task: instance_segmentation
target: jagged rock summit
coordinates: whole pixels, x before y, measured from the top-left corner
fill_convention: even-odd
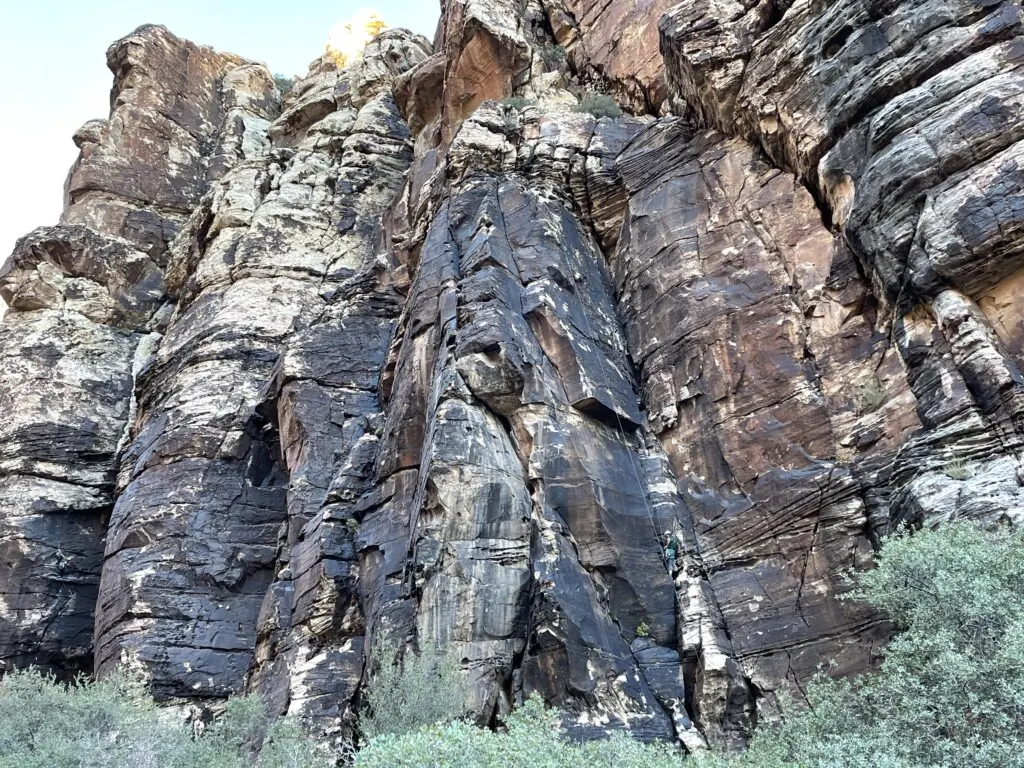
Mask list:
[[[108,49],[114,80],[110,117],[81,127],[61,223],[26,235],[0,273],[0,293],[11,308],[0,324],[0,396],[8,416],[0,426],[0,664],[103,673],[124,662],[144,665],[160,697],[203,702],[253,690],[324,735],[351,734],[371,643],[384,636],[412,648],[435,642],[452,649],[462,666],[466,708],[485,722],[531,693],[543,695],[579,739],[623,728],[644,739],[677,739],[690,749],[743,744],[754,724],[832,658],[836,675],[869,669],[889,634],[884,618],[843,596],[849,571],[869,567],[877,538],[899,524],[969,518],[983,525],[1024,519],[1021,458],[1024,429],[1024,238],[1022,7],[1008,0],[683,1],[446,0],[436,40],[387,29],[342,68],[326,54],[284,95],[264,66],[187,43],[160,26],[143,26]],[[610,93],[629,114],[599,117],[573,107],[595,91]]]

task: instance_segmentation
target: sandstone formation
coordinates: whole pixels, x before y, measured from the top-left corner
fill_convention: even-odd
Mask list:
[[[851,572],[869,567],[878,538],[897,527],[966,517],[984,525],[1024,520],[1024,336],[1021,148],[1024,137],[1021,12],[1018,2],[863,0],[773,2],[573,0],[447,0],[434,43],[400,29],[383,31],[351,62],[325,55],[284,95],[264,67],[179,40],[161,27],[141,27],[108,51],[115,79],[110,118],[82,126],[61,224],[23,237],[0,274],[2,387],[10,416],[0,429],[0,665],[106,672],[127,661],[145,666],[160,697],[204,703],[250,689],[332,739],[352,737],[371,647],[385,638],[410,651],[434,642],[450,649],[463,669],[465,709],[485,724],[534,692],[559,709],[570,733],[586,740],[616,729],[697,748],[742,746],[756,724],[832,659],[834,675],[869,670],[889,635],[885,618],[843,597]],[[608,118],[573,109],[592,90],[611,93],[629,114]]]

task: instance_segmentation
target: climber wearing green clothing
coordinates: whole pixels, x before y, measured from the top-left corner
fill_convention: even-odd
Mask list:
[[[676,538],[670,534],[672,532],[666,532],[666,537],[668,538],[668,542],[665,548],[664,554],[670,575],[674,572],[678,550],[678,544]]]

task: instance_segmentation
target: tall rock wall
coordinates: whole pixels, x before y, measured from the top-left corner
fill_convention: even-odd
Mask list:
[[[87,122],[74,136],[82,153],[69,174],[62,224],[36,231],[20,240],[0,275],[0,292],[10,309],[0,328],[5,363],[0,393],[12,417],[5,422],[4,454],[0,470],[0,544],[4,566],[0,578],[0,663],[6,668],[38,662],[70,671],[93,668],[93,618],[106,534],[115,497],[115,477],[135,407],[134,379],[165,324],[169,312],[164,281],[168,242],[199,201],[210,182],[248,150],[278,105],[271,78],[265,68],[180,40],[161,27],[148,26],[113,44],[106,55],[115,79],[109,120]],[[245,132],[257,135],[243,143]]]
[[[144,664],[162,698],[211,701],[251,689],[323,734],[352,735],[371,646],[385,638],[410,651],[434,642],[452,650],[464,673],[464,707],[484,723],[537,692],[580,739],[622,728],[646,739],[676,739],[689,749],[743,745],[756,723],[832,658],[835,675],[871,669],[890,632],[885,618],[844,597],[850,572],[869,567],[878,538],[899,525],[968,518],[986,526],[1023,517],[1020,273],[1020,5],[1012,3],[807,2],[636,4],[615,0],[449,0],[435,44],[401,30],[386,30],[343,70],[325,56],[282,98],[264,67],[182,42],[160,27],[142,27],[108,52],[115,80],[110,119],[84,125],[61,224],[24,237],[0,275],[0,292],[12,307],[0,326],[7,419],[0,454],[0,663],[105,672],[124,662]],[[594,116],[574,107],[595,89],[611,93],[631,115]]]

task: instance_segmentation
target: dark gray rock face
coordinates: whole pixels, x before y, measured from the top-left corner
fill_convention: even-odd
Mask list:
[[[115,462],[131,402],[133,359],[146,323],[162,302],[163,286],[159,267],[128,243],[76,224],[39,229],[19,241],[0,278],[0,292],[9,307],[0,329],[3,365],[0,369],[0,393],[7,415],[1,428],[6,439],[0,458],[0,549],[3,566],[0,586],[5,631],[0,634],[0,661],[6,668],[34,663],[71,671],[91,668],[93,610],[102,559],[102,538],[111,507]]]
[[[20,241],[1,273],[0,292],[9,307],[0,329],[4,359],[2,394],[15,417],[7,421],[1,490],[3,570],[0,664],[6,667],[37,663],[68,671],[92,668],[93,614],[103,556],[103,539],[114,501],[114,481],[127,424],[135,410],[134,379],[166,319],[163,271],[167,243],[182,219],[189,214],[217,170],[214,139],[225,141],[247,122],[234,112],[250,104],[259,114],[277,108],[270,77],[264,68],[181,41],[161,27],[147,26],[112,45],[107,55],[115,80],[111,120],[88,122],[74,137],[82,153],[69,177],[63,225],[37,230]],[[219,158],[222,166],[234,160],[228,152]]]
[[[650,736],[670,736],[671,728],[629,650],[628,641],[643,622],[656,640],[675,645],[674,590],[660,554],[657,530],[664,524],[650,507],[636,430],[640,421],[628,362],[596,246],[562,202],[537,195],[515,177],[478,178],[452,187],[429,228],[404,319],[379,471],[384,477],[411,476],[401,482],[411,497],[395,498],[366,517],[362,546],[383,562],[369,593],[370,615],[405,615],[418,637],[456,645],[471,667],[467,704],[475,711],[506,710],[511,698],[537,690],[575,716],[569,722],[587,736],[596,717],[618,721]],[[393,530],[380,519],[398,516],[404,527],[398,556],[391,554]],[[412,579],[413,592],[393,595],[388,579]],[[418,598],[402,612],[390,604]]]
[[[335,457],[352,450],[375,403],[375,375],[391,335],[387,310],[382,317],[362,315],[372,300],[381,211],[396,194],[411,157],[408,135],[383,77],[377,89],[349,87],[355,75],[326,69],[297,84],[295,100],[267,130],[290,148],[259,153],[239,163],[213,186],[172,246],[169,270],[177,306],[156,352],[137,377],[138,411],[122,461],[119,495],[110,520],[96,629],[97,669],[109,669],[128,653],[155,671],[157,687],[177,696],[224,696],[241,685],[252,662],[260,607],[269,588],[276,595],[285,584],[306,586],[301,572],[283,580],[274,576],[310,556],[302,532],[326,499]],[[325,100],[334,99],[333,110],[323,115]],[[345,335],[358,334],[346,347]]]
[[[787,3],[451,0],[445,7],[436,48],[404,30],[386,30],[343,68],[323,56],[282,100],[265,68],[183,42],[159,27],[142,27],[107,53],[116,76],[111,118],[82,127],[62,224],[25,237],[0,274],[0,292],[11,308],[0,326],[0,394],[12,415],[0,428],[0,663],[105,672],[124,662],[144,665],[158,694],[177,700],[218,699],[247,688],[331,739],[352,737],[370,647],[384,637],[410,650],[434,642],[450,648],[464,670],[464,708],[485,723],[534,692],[558,708],[570,733],[586,740],[620,728],[646,739],[676,739],[689,749],[742,745],[756,723],[833,657],[837,675],[870,669],[888,635],[884,618],[843,597],[848,571],[869,567],[876,539],[902,521],[926,524],[964,516],[985,525],[1024,517],[1020,456],[1024,431],[1021,315],[1019,6],[1009,3]],[[599,117],[572,109],[595,87],[612,92],[633,116]]]

